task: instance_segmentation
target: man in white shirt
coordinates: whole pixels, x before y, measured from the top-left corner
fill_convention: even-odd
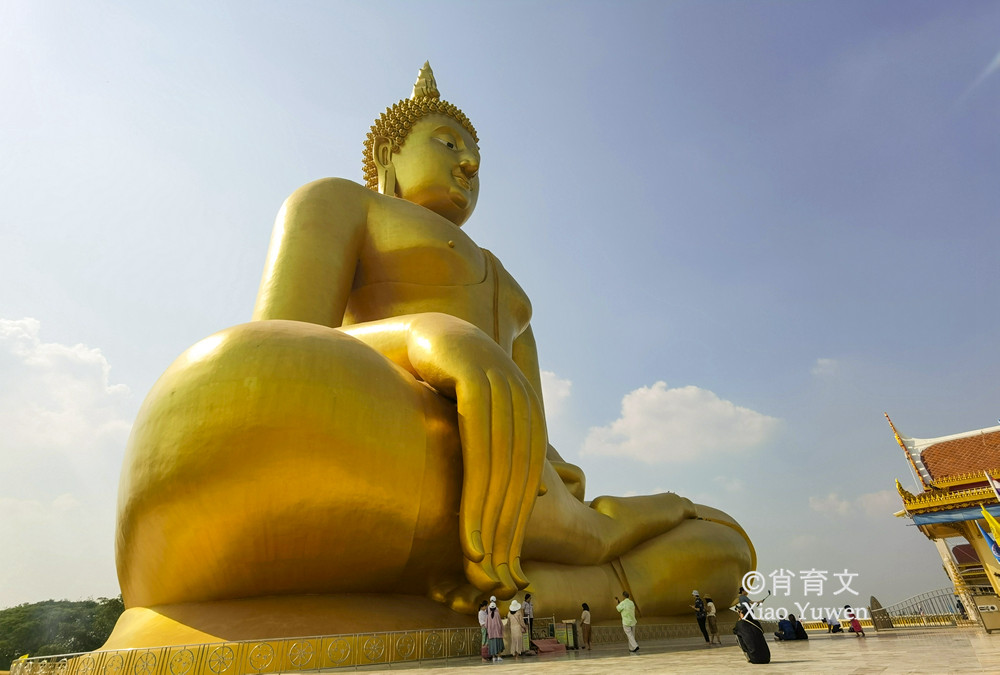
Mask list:
[[[623,630],[628,640],[629,648],[630,652],[635,653],[640,650],[635,638],[635,628],[637,621],[635,616],[636,608],[627,591],[623,591],[623,595],[624,599],[620,601],[616,595],[615,600],[618,604],[616,608],[622,617]]]

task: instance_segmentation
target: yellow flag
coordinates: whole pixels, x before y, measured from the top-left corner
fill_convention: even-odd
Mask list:
[[[981,506],[983,516],[989,525],[992,534],[995,540],[1000,541],[1000,524],[994,516],[985,509],[985,506]]]

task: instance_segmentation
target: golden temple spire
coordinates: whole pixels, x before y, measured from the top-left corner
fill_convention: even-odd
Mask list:
[[[887,412],[883,413],[894,433],[895,439],[903,452],[921,485],[925,490],[933,486],[929,474],[921,461],[919,467],[913,455],[900,435]],[[924,476],[925,472],[927,475],[927,481]]]
[[[437,87],[433,72],[430,66],[429,61],[425,61],[425,63],[419,71],[417,80],[414,85],[411,99],[415,100],[421,98],[440,99],[440,93]]]

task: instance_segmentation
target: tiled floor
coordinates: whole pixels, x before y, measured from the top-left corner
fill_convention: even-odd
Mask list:
[[[362,668],[362,672],[394,672],[419,669],[459,673],[477,669],[492,672],[529,672],[541,675],[570,675],[620,673],[657,673],[722,672],[749,669],[762,672],[798,673],[1000,673],[1000,632],[990,636],[981,628],[927,628],[876,632],[872,631],[863,639],[850,635],[812,634],[808,642],[769,642],[772,658],[770,665],[751,665],[746,662],[732,636],[723,636],[724,646],[708,648],[701,639],[681,639],[641,644],[640,654],[628,654],[623,640],[621,647],[601,646],[592,651],[571,651],[564,655],[526,657],[517,660],[507,658],[500,664],[484,663],[477,658],[394,666],[390,670]]]

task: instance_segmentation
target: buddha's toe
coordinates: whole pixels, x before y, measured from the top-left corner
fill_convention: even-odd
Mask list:
[[[455,588],[448,592],[444,600],[444,604],[452,610],[461,614],[470,615],[474,615],[478,612],[480,599],[482,598],[482,591],[469,584],[464,584]]]
[[[699,519],[728,527],[738,533],[744,540],[750,556],[750,565],[751,569],[756,568],[756,553],[750,538],[740,524],[733,518],[726,513],[718,509],[700,504],[694,504],[696,514]]]

